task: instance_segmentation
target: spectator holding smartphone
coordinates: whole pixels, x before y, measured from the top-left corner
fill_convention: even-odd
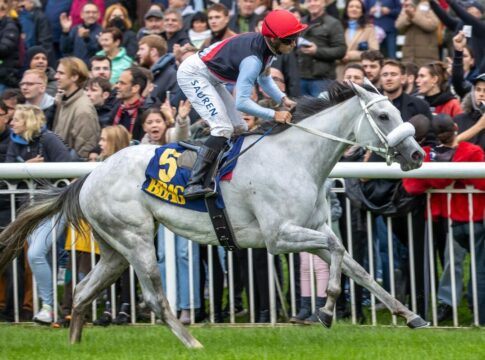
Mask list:
[[[363,2],[359,0],[347,0],[342,21],[345,33],[345,38],[347,49],[345,56],[340,60],[338,61],[337,72],[337,79],[342,80],[345,66],[351,63],[360,62],[362,52],[368,50],[379,50],[379,45],[376,33],[374,27],[369,21],[366,12],[365,6]]]
[[[453,38],[454,55],[453,57],[451,81],[455,92],[462,98],[472,90],[472,83],[478,75],[478,70],[475,65],[475,59],[473,50],[467,44],[467,37],[464,31],[459,31]]]
[[[479,73],[485,73],[485,43],[483,39],[483,34],[485,30],[485,22],[481,20],[484,13],[484,6],[477,0],[469,0],[465,2],[453,0],[445,0],[456,15],[457,18],[450,16],[449,13],[444,10],[436,0],[432,0],[431,5],[432,9],[449,30],[455,33],[463,29],[464,24],[472,27],[471,35],[469,44],[473,51],[477,60],[477,66]]]
[[[312,43],[307,47],[300,47],[298,50],[298,58],[301,77],[301,95],[306,95],[316,97],[322,92],[326,91],[331,82],[336,78],[336,61],[341,59],[345,56],[347,47],[345,40],[343,28],[339,21],[326,13],[325,6],[325,0],[307,0],[306,3],[309,17],[304,21],[311,25],[301,35]]]

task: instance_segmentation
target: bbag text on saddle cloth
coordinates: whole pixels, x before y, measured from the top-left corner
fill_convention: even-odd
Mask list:
[[[184,198],[183,193],[186,185],[190,177],[191,170],[177,165],[177,158],[185,151],[189,151],[184,147],[176,143],[171,143],[156,149],[155,154],[150,161],[145,172],[146,179],[142,186],[142,190],[146,193],[158,199],[174,205],[201,212],[208,212],[203,198],[188,201]],[[232,178],[231,174],[237,163],[237,159],[224,166],[227,160],[232,159],[238,155],[241,149],[244,137],[238,137],[224,156],[221,162],[223,167],[219,169],[215,179],[217,185],[220,181],[229,180]],[[221,194],[219,192],[216,204],[220,209],[224,208],[224,203]]]

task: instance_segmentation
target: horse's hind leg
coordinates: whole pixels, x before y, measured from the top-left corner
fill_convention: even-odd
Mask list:
[[[203,348],[202,344],[192,336],[171,311],[170,306],[163,291],[162,287],[160,271],[156,261],[155,249],[152,241],[145,242],[143,239],[135,239],[140,235],[131,234],[132,241],[137,243],[137,249],[126,254],[128,260],[135,270],[141,285],[145,301],[158,316],[167,324],[170,329],[187,348]]]
[[[84,321],[84,314],[88,306],[98,295],[101,291],[113,283],[123,272],[128,266],[127,261],[117,252],[102,241],[97,237],[101,250],[101,259],[87,276],[76,286],[73,299],[73,303],[72,316],[70,324],[70,343],[77,343],[81,341],[82,329]]]

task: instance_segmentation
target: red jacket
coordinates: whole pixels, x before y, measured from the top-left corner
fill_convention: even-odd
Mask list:
[[[453,118],[457,115],[463,113],[463,109],[461,108],[460,101],[457,99],[452,99],[441,105],[437,105],[435,108],[435,113],[438,114],[444,113],[449,115]]]
[[[458,194],[454,193],[451,197],[451,214],[448,214],[447,201],[447,194],[431,194],[431,211],[433,219],[440,217],[450,218],[455,221],[469,222],[469,215],[468,194]],[[453,189],[464,189],[466,186],[471,185],[480,190],[485,190],[485,179],[414,179],[408,178],[403,180],[404,189],[411,194],[420,194],[431,188],[438,189],[442,189],[450,185],[454,182]],[[481,147],[467,142],[461,142],[457,147],[451,162],[484,162],[484,152]],[[473,194],[473,221],[482,221],[485,217],[485,194]],[[430,147],[423,147],[426,153],[425,162],[430,162]]]

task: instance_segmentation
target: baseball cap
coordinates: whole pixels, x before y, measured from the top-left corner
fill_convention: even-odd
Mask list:
[[[145,14],[144,18],[145,20],[151,17],[155,17],[161,19],[163,19],[163,14],[160,10],[156,9],[151,9]]]
[[[484,81],[485,83],[485,73],[483,73],[478,75],[473,79],[472,83],[475,85],[478,81]]]

